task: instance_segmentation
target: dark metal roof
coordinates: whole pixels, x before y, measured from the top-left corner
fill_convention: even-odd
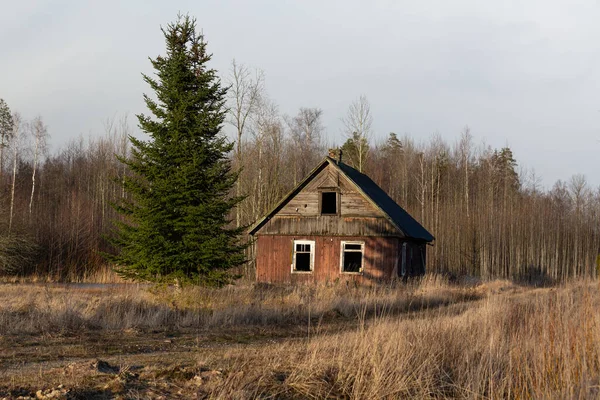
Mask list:
[[[403,209],[392,199],[374,182],[369,177],[344,163],[340,163],[329,157],[325,157],[325,159],[310,172],[307,177],[286,196],[264,217],[258,221],[250,228],[249,233],[254,234],[276,213],[311,180],[328,164],[333,166],[349,179],[365,197],[368,200],[386,216],[388,220],[394,224],[406,237],[423,240],[429,242],[433,241],[434,237],[418,222]]]
[[[406,236],[430,242],[436,239],[426,229],[407,212],[401,207],[382,189],[366,175],[361,173],[357,170],[343,163],[337,163],[332,160],[332,163],[340,170],[382,211],[389,217],[392,221]]]

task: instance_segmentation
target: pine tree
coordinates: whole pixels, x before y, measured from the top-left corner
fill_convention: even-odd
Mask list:
[[[145,103],[153,116],[138,115],[139,127],[152,138],[148,142],[131,137],[132,153],[129,158],[119,158],[130,170],[130,176],[125,179],[124,186],[129,198],[115,208],[126,218],[118,222],[111,241],[119,251],[107,258],[117,265],[116,270],[123,277],[136,280],[162,282],[187,282],[218,286],[233,281],[230,269],[245,263],[244,248],[240,236],[245,227],[232,228],[229,215],[242,198],[229,196],[237,178],[237,172],[233,172],[227,155],[233,148],[221,131],[226,114],[225,97],[227,89],[222,87],[215,70],[206,67],[211,55],[207,53],[203,35],[196,33],[196,21],[188,16],[179,16],[176,22],[162,29],[166,42],[166,56],[159,56],[151,61],[157,77],[142,76],[155,92],[156,100],[144,94]]]

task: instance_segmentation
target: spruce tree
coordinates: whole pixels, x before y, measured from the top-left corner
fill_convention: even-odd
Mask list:
[[[125,218],[118,223],[111,240],[118,251],[108,257],[116,266],[116,271],[123,277],[140,281],[168,282],[179,281],[218,286],[228,283],[233,279],[230,269],[245,262],[244,250],[246,246],[240,240],[244,227],[232,228],[229,215],[242,198],[229,196],[238,175],[231,167],[228,155],[233,146],[221,131],[226,113],[225,98],[227,89],[223,87],[215,71],[206,66],[212,56],[206,52],[206,44],[202,34],[196,33],[196,21],[188,16],[179,16],[176,22],[162,29],[166,42],[166,55],[150,60],[157,76],[142,75],[154,92],[156,97],[143,96],[151,115],[138,115],[139,127],[152,138],[146,141],[130,136],[132,152],[129,158],[119,158],[132,172],[125,178],[124,185],[129,197],[115,207]]]

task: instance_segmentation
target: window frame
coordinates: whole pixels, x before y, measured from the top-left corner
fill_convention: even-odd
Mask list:
[[[343,274],[358,275],[362,275],[364,271],[365,247],[365,242],[357,240],[347,240],[345,241],[341,241],[340,250],[340,273]],[[346,252],[345,247],[346,244],[351,244],[358,245],[362,246],[360,250],[348,250],[348,252],[361,252],[361,264],[360,268],[358,272],[348,271],[344,271],[344,253]]]
[[[341,202],[340,189],[336,187],[323,187],[318,189],[319,197],[318,202],[318,206],[319,216],[341,216]],[[336,205],[336,213],[323,213],[322,209],[323,203],[323,193],[335,193]]]
[[[313,273],[314,269],[314,263],[316,248],[314,240],[306,240],[304,239],[296,240],[294,238],[293,243],[292,253],[291,274],[309,274]],[[297,255],[296,245],[311,245],[310,258],[310,267],[309,265],[310,270],[308,271],[296,270],[296,253]]]

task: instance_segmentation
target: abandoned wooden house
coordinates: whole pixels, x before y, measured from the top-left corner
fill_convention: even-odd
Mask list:
[[[256,239],[256,271],[257,281],[270,283],[331,282],[341,279],[357,280],[361,283],[396,279],[425,273],[427,244],[433,241],[434,237],[368,177],[330,154],[301,182],[265,216],[253,225],[249,232]]]

